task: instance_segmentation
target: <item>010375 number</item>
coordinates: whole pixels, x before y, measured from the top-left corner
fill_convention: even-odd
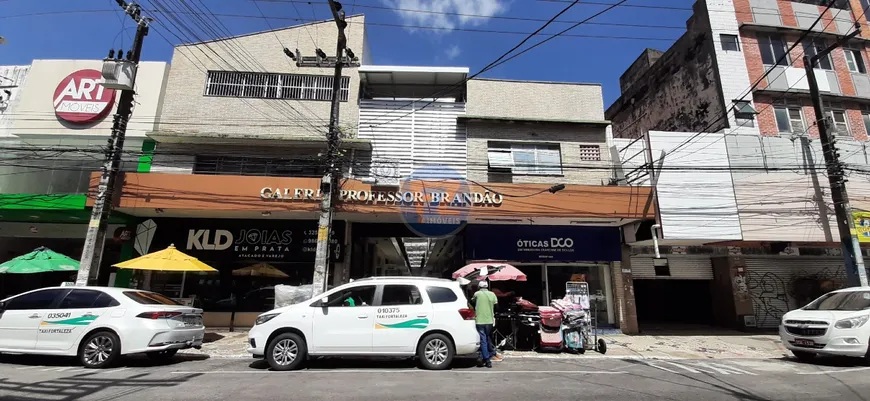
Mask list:
[[[398,308],[378,308],[377,313],[380,314],[384,314],[399,313],[400,309]]]

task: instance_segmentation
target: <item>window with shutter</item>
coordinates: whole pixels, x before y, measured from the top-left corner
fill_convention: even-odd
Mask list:
[[[500,169],[510,169],[512,174],[535,175],[562,175],[560,145],[489,142],[488,159],[489,168],[493,170]]]
[[[334,76],[298,74],[287,74],[231,71],[208,71],[205,92],[205,96],[254,98],[265,99],[282,99],[330,101]],[[339,99],[344,102],[348,101],[350,81],[350,76],[341,76]]]
[[[789,117],[791,125],[791,132],[799,135],[804,134],[806,129],[804,123],[801,111],[800,109],[789,108]]]

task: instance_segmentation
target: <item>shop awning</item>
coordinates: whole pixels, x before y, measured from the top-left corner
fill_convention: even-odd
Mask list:
[[[466,90],[465,82],[470,70],[466,67],[432,67],[410,66],[379,66],[367,65],[359,67],[358,71],[361,81],[360,85],[364,96],[368,98],[429,98],[435,96],[442,98],[463,98]]]

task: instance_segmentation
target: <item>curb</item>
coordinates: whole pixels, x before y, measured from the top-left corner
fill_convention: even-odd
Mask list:
[[[631,355],[601,355],[593,354],[591,355],[574,355],[570,357],[566,357],[555,355],[504,355],[504,360],[512,359],[547,360],[571,360],[575,361],[590,360],[692,360],[740,359],[756,360],[779,359],[784,355],[774,356],[761,356],[757,357],[735,356],[724,358],[696,357],[655,356]],[[212,355],[200,353],[189,353],[180,352],[179,355],[190,356],[204,356],[210,359],[224,359],[229,360],[250,359],[254,359],[251,355],[247,354],[225,355]]]

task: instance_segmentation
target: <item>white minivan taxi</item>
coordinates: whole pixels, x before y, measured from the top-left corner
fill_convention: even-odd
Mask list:
[[[77,356],[85,368],[103,368],[111,366],[122,355],[143,353],[154,359],[163,360],[171,358],[181,349],[201,346],[204,335],[201,309],[184,306],[159,294],[146,291],[122,288],[83,287],[50,287],[27,292],[0,301],[0,353],[35,354],[66,356]]]
[[[829,292],[805,306],[784,314],[779,330],[782,342],[799,360],[810,360],[819,355],[831,355],[866,358],[870,362],[870,322],[870,287],[852,287]]]
[[[249,334],[250,352],[257,358],[264,358],[274,370],[291,370],[300,368],[308,356],[376,356],[417,357],[423,368],[436,370],[449,368],[455,355],[473,354],[478,350],[480,341],[474,321],[474,311],[468,308],[468,302],[458,282],[443,279],[411,277],[377,277],[357,280],[337,287],[302,303],[283,307],[261,314]]]

